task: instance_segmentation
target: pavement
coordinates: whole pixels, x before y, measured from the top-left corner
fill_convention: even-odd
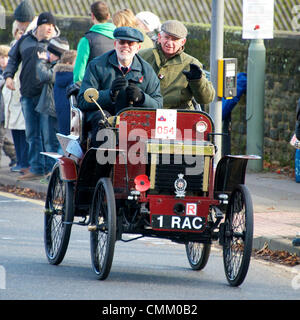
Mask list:
[[[248,188],[251,194],[254,210],[254,232],[253,247],[260,250],[266,242],[271,250],[284,250],[300,256],[300,247],[296,247],[292,245],[292,241],[300,231],[300,183],[297,183],[292,179],[281,174],[267,172],[257,173],[247,172],[246,177],[245,184]],[[42,183],[38,180],[32,181],[17,181],[19,174],[10,172],[8,164],[10,160],[3,155],[1,162],[0,175],[0,185],[15,186],[23,188],[28,188],[36,192],[42,193],[46,193],[47,188],[47,184]]]

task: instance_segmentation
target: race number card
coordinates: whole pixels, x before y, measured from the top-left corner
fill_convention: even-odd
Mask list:
[[[155,138],[158,139],[176,139],[177,117],[177,110],[169,109],[157,109],[156,112],[156,121]]]

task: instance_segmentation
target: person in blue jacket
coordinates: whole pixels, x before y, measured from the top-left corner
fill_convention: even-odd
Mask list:
[[[223,155],[230,154],[231,150],[230,135],[230,130],[229,130],[231,119],[231,113],[236,105],[240,100],[243,94],[245,94],[247,89],[247,74],[243,72],[237,74],[237,95],[231,99],[222,99],[222,113],[223,129],[223,133],[227,134],[227,136],[223,136],[222,153]]]
[[[96,136],[99,129],[99,122],[102,118],[102,115],[95,104],[86,102],[84,98],[84,93],[87,88],[94,88],[98,90],[99,94],[98,102],[103,109],[111,115],[115,115],[118,111],[131,105],[134,107],[153,108],[162,108],[163,104],[163,99],[160,90],[160,81],[151,66],[137,54],[140,48],[140,44],[144,38],[141,32],[136,29],[129,27],[120,27],[115,29],[114,34],[114,50],[108,52],[94,59],[89,63],[81,85],[78,97],[78,106],[85,114],[85,120],[92,134],[91,141],[91,146],[95,146],[99,145],[96,141]]]
[[[65,135],[70,135],[70,104],[67,95],[67,89],[73,82],[73,72],[74,66],[76,59],[76,50],[69,50],[64,52],[59,62],[55,65],[54,70],[54,75],[55,79],[54,86],[53,90],[54,94],[55,107],[57,116],[58,132]]]
[[[300,100],[299,98],[296,113],[296,119],[295,134],[297,139],[300,140]],[[300,237],[296,237],[292,242],[294,246],[300,246]],[[300,150],[296,150],[297,153]],[[297,179],[297,174],[296,177]],[[296,181],[297,183],[297,180]]]
[[[298,101],[296,113],[296,119],[295,134],[297,139],[300,140],[300,98]]]

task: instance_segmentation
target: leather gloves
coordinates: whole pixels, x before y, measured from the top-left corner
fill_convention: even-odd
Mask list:
[[[75,82],[77,83],[74,83],[70,85],[66,88],[66,93],[68,100],[72,95],[77,96],[80,90],[80,87],[81,83],[79,82]]]
[[[201,79],[202,75],[202,71],[200,67],[198,65],[194,64],[190,64],[190,71],[182,71],[182,73],[186,76],[187,80],[197,80]]]
[[[127,98],[127,102],[130,104],[136,105],[140,105],[144,103],[145,99],[145,95],[144,94],[134,83],[130,82],[129,83],[129,84],[127,88],[126,87]]]
[[[119,93],[119,91],[126,88],[128,84],[128,82],[124,77],[121,77],[117,78],[112,82],[111,89],[110,93],[112,101],[115,102],[116,99]]]

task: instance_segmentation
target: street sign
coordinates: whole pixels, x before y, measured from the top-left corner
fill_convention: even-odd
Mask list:
[[[273,39],[274,19],[274,0],[243,0],[243,39]]]

